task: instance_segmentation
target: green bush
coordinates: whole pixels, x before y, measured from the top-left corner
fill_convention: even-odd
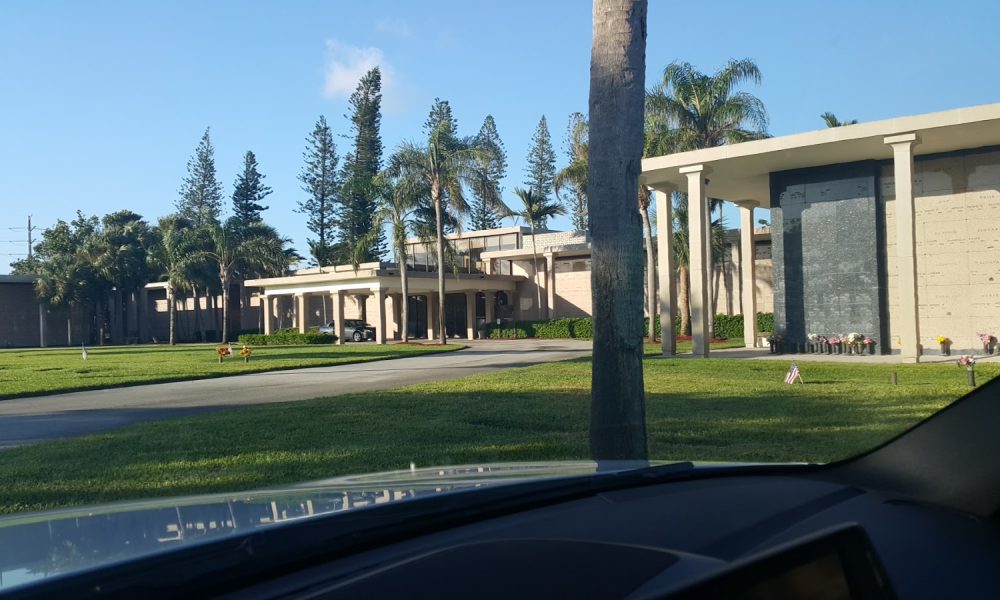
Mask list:
[[[309,332],[304,334],[300,333],[295,329],[285,329],[269,335],[259,334],[244,334],[239,336],[238,343],[253,346],[279,345],[328,344],[336,341],[336,336],[332,334],[313,332]]]
[[[484,336],[490,339],[522,339],[527,338],[556,339],[575,338],[588,339],[593,337],[593,323],[590,317],[581,318],[564,318],[548,321],[518,321],[500,326],[488,323],[484,328]],[[737,338],[743,336],[743,315],[729,315],[717,314],[714,321],[714,333],[717,338]],[[757,313],[758,331],[770,331],[773,326],[773,313]],[[654,315],[654,326],[656,335],[661,336],[659,315]],[[645,318],[643,331],[644,337],[648,329],[648,318]],[[679,332],[680,322],[679,317],[675,322],[675,331]]]
[[[774,332],[774,317],[773,313],[758,312],[756,316],[757,322],[757,332]]]
[[[593,337],[593,323],[591,317],[586,317],[582,318],[578,318],[573,321],[572,328],[572,337],[577,338],[589,339]]]

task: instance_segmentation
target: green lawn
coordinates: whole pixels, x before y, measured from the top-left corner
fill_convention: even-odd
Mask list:
[[[382,392],[234,410],[183,419],[132,426],[105,434],[0,452],[0,512],[10,512],[132,498],[248,489],[351,473],[407,468],[411,461],[420,466],[477,462],[586,458],[590,370],[589,358]],[[830,461],[866,449],[894,435],[967,392],[965,372],[953,365],[884,365],[803,363],[806,385],[783,385],[787,361],[661,359],[649,358],[645,366],[651,456],[657,459],[731,461]],[[1000,374],[999,365],[985,364],[978,369],[980,383]],[[889,385],[890,372],[898,372],[899,386]]]
[[[430,346],[364,344],[281,346],[254,348],[249,364],[239,357],[229,358],[220,365],[215,351],[219,344],[109,346],[88,348],[88,360],[83,361],[80,348],[15,350],[0,350],[0,399],[61,392],[114,387],[128,385],[235,375],[254,372],[377,360],[460,349],[462,345]],[[234,351],[239,352],[240,345],[234,345]]]

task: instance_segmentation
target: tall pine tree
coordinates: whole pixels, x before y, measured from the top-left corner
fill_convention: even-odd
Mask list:
[[[233,217],[243,226],[262,220],[261,212],[269,208],[260,203],[272,192],[271,188],[263,183],[264,175],[259,172],[256,157],[252,151],[247,151],[244,157],[244,168],[242,173],[238,174],[234,186],[234,191],[232,196],[233,210]]]
[[[208,127],[200,140],[194,155],[187,163],[187,174],[179,191],[180,197],[176,203],[177,211],[197,227],[202,227],[218,221],[221,210],[223,197],[223,186],[217,179],[214,158],[214,148],[211,141]]]
[[[307,227],[316,237],[307,240],[312,258],[310,263],[317,266],[334,264],[334,236],[337,224],[335,217],[340,188],[340,184],[337,170],[339,161],[331,130],[324,116],[320,116],[312,132],[307,138],[307,144],[304,156],[305,163],[299,177],[303,185],[302,189],[308,194],[307,200],[299,201],[297,212],[307,215]]]
[[[544,114],[540,120],[532,139],[532,146],[527,159],[527,166],[525,170],[526,178],[523,184],[543,203],[548,202],[551,197],[555,173],[555,152],[552,145],[551,138]],[[546,227],[544,218],[539,226]]]
[[[451,147],[458,146],[457,120],[453,115],[449,102],[436,97],[422,129],[429,139],[434,131],[440,129],[440,133],[437,137],[438,142]],[[428,197],[424,203],[419,206],[415,212],[415,232],[417,236],[425,239],[435,237],[435,211]],[[445,233],[449,234],[455,231],[461,223],[448,210],[442,216],[442,226]],[[448,190],[442,190],[442,203],[448,205]]]
[[[346,263],[352,260],[356,246],[373,229],[373,216],[377,207],[377,198],[371,183],[381,167],[383,148],[380,133],[381,111],[381,75],[378,67],[374,67],[363,76],[349,101],[352,111],[348,116],[354,135],[354,150],[345,157],[342,178],[344,187],[338,212],[340,235],[336,252],[336,261]],[[366,246],[362,262],[378,260],[386,251],[384,232],[380,228],[375,241]]]
[[[506,173],[507,164],[506,151],[497,131],[493,115],[487,115],[480,130],[475,139],[476,145],[487,150],[490,158],[482,165],[482,178],[472,185],[473,198],[469,216],[470,227],[475,230],[491,229],[497,227],[503,215],[499,211],[503,188],[500,183]]]

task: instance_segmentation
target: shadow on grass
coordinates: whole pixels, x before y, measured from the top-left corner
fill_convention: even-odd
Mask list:
[[[4,512],[144,497],[239,490],[292,483],[347,474],[407,468],[411,461],[421,466],[509,461],[585,459],[588,454],[589,393],[581,391],[544,391],[530,383],[504,391],[455,391],[403,389],[280,405],[269,405],[133,426],[109,433],[0,452],[0,511]],[[911,393],[904,397],[860,402],[853,391],[831,396],[812,396],[767,390],[740,394],[712,392],[650,392],[646,398],[650,454],[655,459],[731,461],[829,461],[865,450],[898,433],[950,401],[931,394]]]

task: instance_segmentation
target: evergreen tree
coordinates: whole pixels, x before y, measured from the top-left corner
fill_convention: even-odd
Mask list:
[[[333,243],[336,226],[335,214],[340,188],[337,170],[339,161],[331,130],[324,117],[320,116],[313,131],[307,138],[307,146],[304,155],[305,164],[299,177],[308,198],[298,203],[299,207],[297,211],[307,215],[307,227],[317,237],[307,240],[312,257],[311,264],[320,266],[332,264],[334,259],[333,252]]]
[[[214,148],[211,142],[208,127],[200,140],[193,157],[187,163],[187,174],[179,191],[180,197],[176,204],[177,211],[198,228],[218,221],[221,210],[223,197],[223,186],[217,179],[214,158]]]
[[[438,128],[442,128],[438,138],[442,141],[454,141],[457,137],[458,124],[452,113],[450,105],[448,101],[436,97],[424,126],[424,132],[429,138]]]
[[[475,144],[488,152],[489,158],[481,165],[483,177],[472,184],[473,199],[471,203],[469,219],[471,228],[475,230],[491,229],[498,226],[499,219],[504,216],[499,204],[503,189],[500,183],[506,174],[507,162],[505,149],[497,131],[493,115],[487,115],[480,130],[475,139]]]
[[[569,164],[556,173],[554,181],[554,190],[558,198],[567,206],[575,231],[589,231],[588,202],[587,186],[589,163],[588,151],[589,145],[589,125],[585,116],[577,111],[570,115],[566,141]]]
[[[555,154],[544,114],[540,120],[532,139],[532,146],[527,159],[526,176],[524,184],[542,203],[550,200],[555,176]],[[545,228],[544,218],[538,227]]]
[[[378,67],[374,67],[363,76],[349,101],[353,113],[348,116],[354,133],[354,151],[345,157],[342,178],[344,184],[338,216],[340,231],[340,237],[336,252],[337,262],[347,263],[354,258],[354,250],[373,228],[373,217],[379,203],[372,182],[381,167],[383,147],[380,134],[381,75]],[[386,251],[384,232],[379,227],[375,239],[365,245],[361,262],[378,260]]]
[[[261,212],[269,208],[260,203],[272,192],[271,188],[263,183],[264,176],[258,170],[258,164],[253,151],[247,151],[244,157],[244,171],[237,176],[232,197],[233,207],[233,215],[237,222],[244,225],[261,221]]]

